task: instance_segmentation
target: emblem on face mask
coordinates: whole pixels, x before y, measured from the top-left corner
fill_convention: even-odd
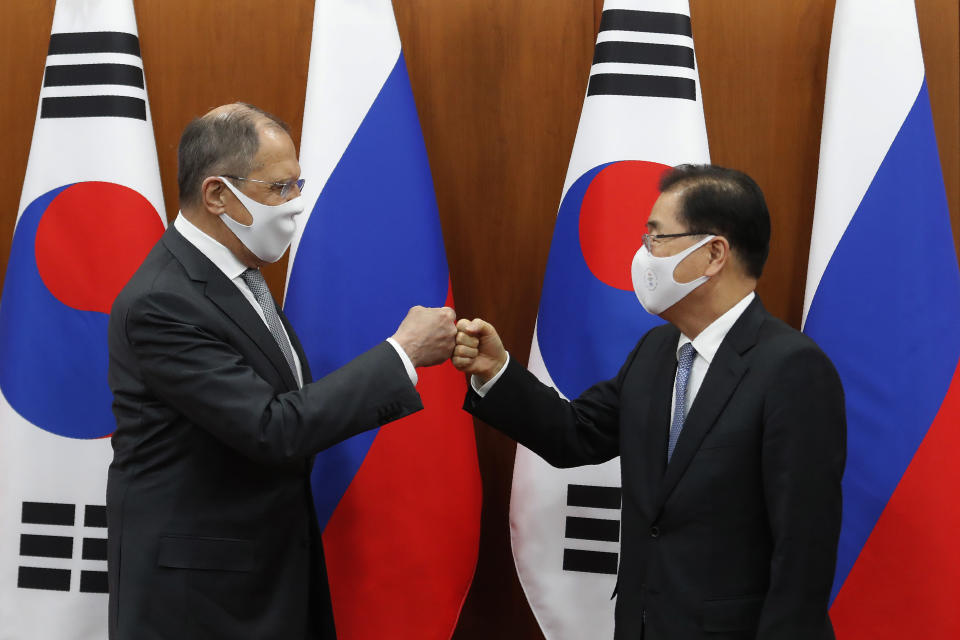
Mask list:
[[[658,283],[656,274],[651,269],[647,269],[644,275],[644,281],[648,290],[652,291],[656,289]]]

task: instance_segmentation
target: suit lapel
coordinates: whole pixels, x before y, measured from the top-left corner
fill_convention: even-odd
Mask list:
[[[212,262],[190,243],[171,225],[163,237],[164,244],[184,267],[192,280],[205,283],[204,294],[265,354],[290,390],[297,389],[299,385],[284,356],[269,330],[256,311],[235,285]]]
[[[677,367],[676,353],[675,349],[679,335],[679,331],[671,331],[661,344],[655,356],[656,370],[653,379],[650,408],[647,418],[645,466],[647,470],[647,482],[645,486],[658,487],[661,483],[666,467],[666,454],[670,417],[672,389]]]
[[[755,298],[727,334],[714,357],[687,417],[660,487],[658,505],[663,505],[685,472],[704,438],[714,425],[748,369],[742,355],[756,344],[759,329],[766,314],[759,299]],[[668,398],[672,394],[672,388],[667,393]],[[665,456],[666,446],[663,450]]]

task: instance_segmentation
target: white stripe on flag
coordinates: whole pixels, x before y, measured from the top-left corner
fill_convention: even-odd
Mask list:
[[[314,12],[313,42],[311,48],[302,133],[300,162],[302,175],[311,177],[302,191],[307,208],[298,221],[298,231],[290,249],[289,262],[294,260],[301,236],[317,199],[397,61],[402,49],[390,0],[352,0],[348,2],[316,2]]]

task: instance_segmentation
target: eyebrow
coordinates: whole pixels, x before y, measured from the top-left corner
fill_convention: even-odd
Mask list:
[[[291,178],[286,175],[281,177],[271,178],[269,179],[265,178],[266,182],[277,183],[284,183],[297,180],[299,176]]]
[[[648,220],[646,224],[647,229],[651,231],[657,231],[659,228],[659,224],[656,220],[652,221]]]

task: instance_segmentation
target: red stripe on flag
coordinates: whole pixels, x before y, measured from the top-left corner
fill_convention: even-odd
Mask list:
[[[418,369],[418,387],[425,410],[381,428],[358,472],[334,512],[324,532],[323,539],[338,639],[365,640],[372,638],[427,640],[450,639],[475,571],[480,529],[481,488],[472,418],[460,409],[466,389],[465,377],[448,362],[440,366]],[[447,306],[452,306],[452,295],[448,292]]]
[[[837,637],[842,640],[865,639],[875,640],[913,638],[960,638],[960,616],[957,612],[957,578],[960,574],[960,546],[955,539],[960,528],[960,502],[957,498],[960,476],[960,373],[959,366],[937,416],[892,496],[835,600],[830,613]]]

